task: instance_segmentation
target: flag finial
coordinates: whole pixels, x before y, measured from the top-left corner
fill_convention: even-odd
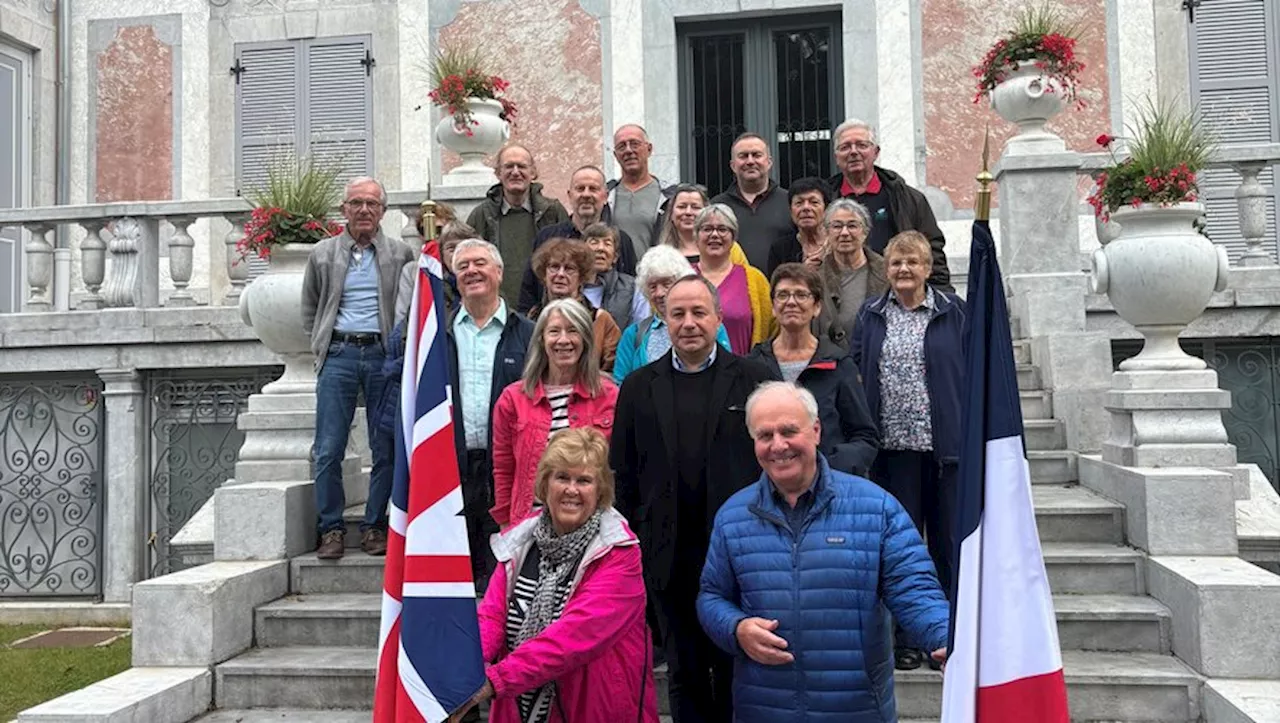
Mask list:
[[[982,167],[976,178],[979,184],[979,188],[975,202],[975,220],[986,221],[990,220],[991,187],[993,177],[989,169],[990,134],[988,125],[984,133],[984,141],[982,155]]]
[[[428,198],[422,202],[420,208],[422,221],[423,239],[424,244],[436,238],[435,212],[436,203]]]

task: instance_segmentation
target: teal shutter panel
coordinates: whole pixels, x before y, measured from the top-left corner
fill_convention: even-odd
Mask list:
[[[372,174],[371,134],[372,126],[372,92],[370,71],[365,62],[369,52],[368,38],[312,39],[306,47],[306,136],[308,152],[318,160],[340,164],[343,169],[341,177],[344,182],[352,178]]]
[[[1280,87],[1277,82],[1277,45],[1280,41],[1280,11],[1268,0],[1203,0],[1195,9],[1190,28],[1192,94],[1206,125],[1221,145],[1280,142]],[[1210,169],[1202,174],[1200,184],[1208,215],[1208,232],[1215,242],[1225,245],[1233,261],[1244,253],[1246,246],[1240,233],[1235,194],[1241,178],[1232,168]],[[1273,190],[1267,211],[1267,229],[1264,246],[1274,259],[1276,255],[1276,215],[1275,166],[1265,169],[1259,181]]]

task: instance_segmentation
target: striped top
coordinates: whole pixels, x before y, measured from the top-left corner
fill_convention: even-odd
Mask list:
[[[573,388],[570,384],[565,386],[546,386],[544,390],[551,408],[550,434],[554,434],[557,431],[569,428],[568,405]]]
[[[540,574],[539,568],[540,554],[538,547],[534,543],[525,559],[518,575],[508,607],[505,631],[507,650],[514,650],[519,633],[534,593]],[[550,718],[551,706],[553,702],[552,686],[545,685],[520,695],[517,701],[520,723],[546,723]],[[565,580],[556,591],[556,607],[562,610],[571,582],[571,578]]]

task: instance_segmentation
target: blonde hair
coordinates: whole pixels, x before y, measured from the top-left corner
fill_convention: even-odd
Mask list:
[[[600,431],[593,427],[581,427],[561,430],[552,434],[539,462],[535,479],[534,494],[538,501],[546,503],[550,477],[557,471],[583,467],[594,471],[598,498],[597,509],[604,509],[612,506],[615,498],[615,485],[613,473],[609,466],[609,442]]]
[[[928,239],[921,232],[914,230],[908,230],[897,234],[891,238],[885,248],[884,257],[887,262],[895,254],[906,253],[914,251],[919,253],[922,259],[928,263],[932,263],[932,249]]]

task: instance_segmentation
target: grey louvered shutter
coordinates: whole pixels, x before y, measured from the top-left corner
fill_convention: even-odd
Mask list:
[[[340,176],[343,182],[372,172],[372,92],[370,71],[365,62],[369,48],[368,37],[353,38],[327,38],[308,41],[306,48],[306,94],[305,133],[308,151],[317,161],[339,163],[343,170]]]
[[[1277,24],[1280,13],[1270,0],[1202,0],[1195,9],[1190,28],[1192,93],[1207,126],[1222,145],[1245,143],[1268,143],[1280,140],[1280,100],[1277,82],[1277,45],[1280,41]],[[1210,169],[1202,175],[1201,188],[1209,218],[1208,232],[1214,241],[1226,245],[1233,262],[1246,250],[1241,236],[1234,193],[1241,178],[1233,169]],[[1272,257],[1276,257],[1276,196],[1275,188],[1268,203],[1265,247]],[[1261,174],[1260,181],[1264,186],[1273,187],[1276,169],[1269,167]]]
[[[245,44],[237,47],[237,59],[240,70],[236,94],[237,190],[240,195],[250,196],[251,190],[265,185],[268,168],[273,164],[289,159],[297,153],[300,139],[301,81],[301,52],[298,43],[282,42]]]

